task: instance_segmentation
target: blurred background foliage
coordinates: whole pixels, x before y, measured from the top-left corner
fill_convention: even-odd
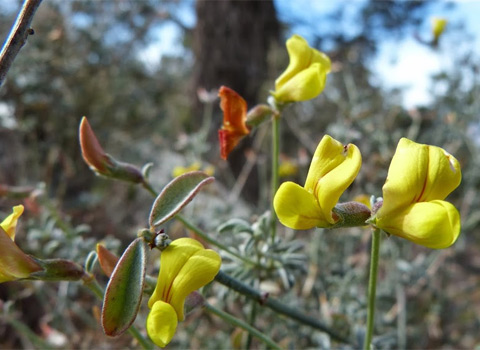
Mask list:
[[[400,136],[442,147],[461,160],[463,183],[450,197],[462,214],[462,235],[453,247],[440,251],[427,250],[394,237],[383,239],[378,292],[378,307],[375,344],[380,348],[472,348],[480,346],[480,273],[479,246],[480,199],[479,195],[480,99],[479,58],[466,27],[453,21],[439,46],[430,49],[454,62],[430,78],[430,103],[406,109],[402,103],[402,87],[386,87],[387,76],[379,76],[371,66],[385,41],[419,36],[428,47],[430,17],[436,10],[454,8],[454,3],[427,1],[375,1],[341,2],[331,11],[312,11],[303,17],[294,12],[279,11],[286,1],[145,1],[79,1],[43,0],[32,24],[35,32],[17,58],[0,90],[0,185],[35,186],[44,194],[23,202],[28,207],[16,240],[24,250],[41,257],[67,257],[81,262],[99,239],[119,254],[146,222],[152,199],[138,188],[94,176],[81,159],[77,133],[80,118],[86,115],[105,149],[118,159],[141,166],[153,161],[152,183],[159,189],[171,179],[174,168],[199,163],[202,170],[213,165],[217,181],[186,209],[184,214],[214,236],[221,224],[234,217],[254,224],[269,207],[269,127],[263,126],[241,144],[226,163],[220,159],[216,136],[222,121],[215,90],[224,84],[239,92],[251,106],[264,102],[275,80],[288,63],[284,40],[295,30],[332,58],[333,68],[323,94],[317,99],[287,107],[282,116],[281,158],[293,168],[285,177],[303,184],[311,156],[324,133],[359,146],[363,156],[362,170],[343,200],[352,200],[356,195],[380,196],[389,163]],[[366,320],[366,288],[370,232],[365,229],[301,232],[281,228],[280,234],[287,243],[294,239],[303,244],[302,257],[294,255],[295,264],[270,275],[247,270],[242,277],[294,306],[308,311],[341,332],[355,336]],[[72,283],[12,282],[0,285],[1,308],[0,335],[2,348],[37,347],[113,348],[134,346],[126,335],[114,340],[105,338],[95,319],[99,303]],[[200,317],[197,313],[185,322],[173,343],[180,348],[238,347],[242,334],[210,316]],[[327,336],[257,308],[255,325],[286,347],[334,348]],[[217,293],[226,310],[248,320],[254,306],[221,288]],[[22,3],[5,0],[0,1],[0,31],[5,38]],[[218,234],[218,239],[242,247],[254,237],[255,245],[262,245],[262,234],[250,236],[254,231]],[[0,209],[5,216],[18,200],[0,197]],[[186,234],[179,223],[169,224],[166,231],[173,237]],[[391,53],[395,59],[404,54],[400,51]]]

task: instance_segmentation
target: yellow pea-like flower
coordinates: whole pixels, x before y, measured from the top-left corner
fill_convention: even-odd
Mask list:
[[[273,203],[275,211],[280,222],[284,225],[294,229],[303,230],[315,227],[329,227],[334,225],[339,219],[333,215],[332,210],[338,201],[341,195],[353,181],[361,168],[361,155],[359,149],[353,144],[344,145],[326,134],[320,142],[314,154],[304,187],[292,182],[286,182],[281,185],[275,195]]]
[[[2,252],[0,255],[0,283],[29,277],[31,273],[42,270],[42,268],[37,262],[27,255],[14,243],[15,233],[17,222],[24,210],[24,208],[21,204],[13,208],[13,213],[10,215],[0,223],[0,245]]]
[[[209,249],[205,249],[201,243],[191,238],[180,238],[172,242],[161,254],[160,271],[156,287],[148,303],[151,310],[147,319],[147,332],[154,343],[161,347],[166,346],[174,336],[178,321],[184,321],[184,305],[186,297],[192,292],[212,281],[220,269],[221,259],[217,252]]]
[[[331,62],[328,56],[322,52],[310,47],[305,39],[298,35],[293,35],[286,43],[288,53],[290,60],[288,67],[275,82],[275,90],[271,93],[277,101],[282,103],[304,101],[315,98],[323,91],[326,81],[326,77],[331,68]]]
[[[433,42],[438,44],[438,40],[445,30],[448,22],[447,19],[439,17],[434,17],[432,20],[432,26]]]
[[[398,236],[429,248],[439,249],[451,246],[456,240],[460,233],[460,215],[456,208],[450,203],[443,200],[461,183],[461,171],[459,163],[455,158],[440,147],[416,143],[403,137],[399,142],[388,172],[386,183],[383,187],[383,205],[377,212],[373,221],[374,225],[390,234]]]

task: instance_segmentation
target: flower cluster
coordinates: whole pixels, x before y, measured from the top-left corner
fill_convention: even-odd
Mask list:
[[[461,172],[459,163],[455,158],[440,147],[421,144],[402,138],[399,142],[391,163],[383,190],[383,200],[374,210],[373,215],[367,222],[390,234],[398,236],[427,247],[437,249],[449,247],[455,242],[460,233],[460,216],[458,210],[450,203],[444,200],[461,182]],[[294,229],[307,229],[315,227],[329,228],[334,226],[338,218],[333,210],[342,194],[353,181],[360,169],[361,157],[357,147],[350,144],[345,146],[327,135],[322,140],[318,146],[313,158],[304,188],[292,182],[286,182],[281,185],[274,198],[274,207],[281,224]]]

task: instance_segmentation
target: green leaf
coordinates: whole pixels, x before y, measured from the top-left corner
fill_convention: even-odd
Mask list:
[[[129,245],[119,260],[112,274],[106,289],[102,310],[101,321],[105,334],[109,336],[116,336],[120,335],[128,329],[135,319],[141,302],[145,278],[146,266],[146,247],[143,238],[137,238]]]
[[[169,183],[165,187],[155,200],[150,214],[149,223],[151,228],[155,228],[172,218],[192,200],[203,186],[214,181],[214,178],[200,171],[192,171],[184,174],[176,178]]]

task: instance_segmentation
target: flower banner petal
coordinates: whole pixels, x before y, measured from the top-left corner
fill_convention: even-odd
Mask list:
[[[314,49],[312,49],[312,63],[320,63],[321,65],[322,71],[324,71],[327,75],[331,70],[331,61],[329,57],[324,53]]]
[[[190,238],[179,238],[181,239],[174,240],[166,249],[162,251],[161,258],[161,267],[155,290],[149,300],[148,305],[151,308],[156,301],[161,300],[169,302],[172,292],[172,285],[174,280],[189,258],[198,251],[204,249],[203,245],[199,242]]]
[[[362,159],[359,149],[354,144],[348,144],[346,147],[345,157],[342,163],[341,163],[331,171],[324,176],[319,182],[317,188],[318,193],[317,198],[325,216],[332,225],[335,222],[331,213],[333,208],[339,200],[342,194],[352,183],[360,171]]]
[[[428,178],[422,195],[419,201],[429,201],[437,199],[443,200],[456,188],[457,188],[461,181],[461,171],[459,162],[455,158],[440,147],[432,146],[428,146],[429,156]]]
[[[385,185],[383,187],[383,205],[379,212],[384,213],[381,215],[388,215],[387,213],[393,212],[397,210],[401,210],[418,201],[423,193],[429,165],[429,151],[427,145],[419,144],[402,137],[399,142],[389,168]]]
[[[319,206],[323,212],[323,217],[325,217],[330,224],[334,223],[331,212],[332,209],[338,201],[341,195],[351,184],[359,172],[361,165],[361,154],[358,148],[352,144],[344,145],[326,134],[319,144],[312,159],[305,185],[305,189],[311,193],[317,198]]]
[[[289,57],[289,64],[284,72],[276,79],[275,86],[276,90],[281,89],[285,83],[302,70],[308,67],[311,62],[312,50],[305,39],[298,35],[294,35],[287,40],[286,44],[287,50]]]
[[[280,186],[275,195],[273,205],[279,221],[284,225],[290,228],[300,230],[305,230],[317,227],[325,227],[329,225],[327,220],[324,216],[320,207],[314,195],[299,185],[292,182],[285,182]]]
[[[177,315],[173,307],[168,303],[161,301],[156,301],[152,306],[152,308],[147,318],[146,324],[147,332],[152,341],[158,346],[163,348],[170,342],[174,335],[177,327],[178,322]]]

